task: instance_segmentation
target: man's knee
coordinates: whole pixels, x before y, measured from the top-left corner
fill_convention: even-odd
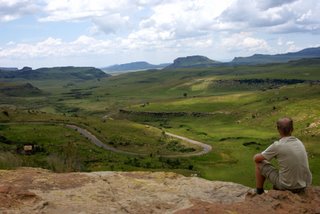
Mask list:
[[[271,163],[265,160],[262,161],[257,163],[256,164],[256,168],[257,166],[260,171],[261,171],[264,166],[268,165],[272,166]]]
[[[260,169],[260,171],[261,175],[267,178],[272,184],[278,188],[282,188],[279,186],[281,186],[279,182],[279,173],[278,169],[277,169],[269,162],[264,162],[259,165]]]

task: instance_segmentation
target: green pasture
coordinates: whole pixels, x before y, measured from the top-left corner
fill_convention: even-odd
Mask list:
[[[161,129],[137,123],[127,120],[115,120],[111,118],[104,118],[98,119],[91,117],[80,116],[75,117],[51,114],[37,111],[3,110],[0,113],[0,121],[7,122],[25,123],[26,126],[35,122],[39,122],[39,125],[44,124],[75,124],[88,130],[96,136],[103,142],[121,150],[148,155],[170,155],[179,154],[183,152],[176,148],[171,148],[172,141],[180,145],[181,149],[186,148],[192,148],[194,152],[199,151],[200,147],[184,143],[180,140],[174,139],[165,135]],[[54,134],[54,132],[49,132],[50,134]],[[23,135],[17,134],[18,137]]]
[[[42,94],[35,96],[22,92],[10,97],[0,93],[0,122],[18,122],[18,124],[0,125],[0,135],[10,140],[13,144],[0,143],[0,168],[13,168],[19,166],[38,166],[59,171],[130,170],[175,171],[186,175],[193,174],[212,180],[232,181],[254,187],[254,168],[252,158],[254,154],[262,151],[278,138],[275,128],[275,122],[279,117],[288,116],[293,117],[295,129],[294,134],[304,142],[307,150],[315,185],[320,185],[320,153],[318,145],[320,141],[320,79],[319,64],[302,64],[291,62],[290,63],[253,66],[226,66],[207,68],[144,71],[129,73],[106,78],[86,80],[18,80],[14,82],[6,82],[6,85],[30,83],[41,90]],[[164,130],[212,145],[211,153],[198,157],[180,158],[165,158],[160,155],[181,154],[199,149],[163,135]],[[78,133],[61,125],[66,123],[75,124],[87,129],[104,142],[120,150],[139,153],[146,156],[132,156],[106,151],[96,147]],[[21,146],[24,142],[38,144],[42,150],[32,155],[27,156],[16,153],[17,146]],[[184,113],[201,112],[207,114],[195,116],[148,115],[147,112],[180,112]],[[120,108],[147,114],[119,114]],[[24,121],[44,122],[41,124],[20,123]],[[291,80],[297,80],[303,83],[290,83]]]
[[[316,85],[301,84],[292,86],[285,86],[278,89],[274,89],[266,91],[229,93],[229,95],[220,95],[208,97],[189,98],[173,101],[169,100],[152,103],[143,107],[135,105],[129,108],[136,111],[156,112],[169,111],[173,112],[184,111],[198,111],[213,112],[214,114],[210,116],[196,117],[169,117],[131,116],[131,119],[140,122],[163,128],[168,131],[192,138],[206,143],[212,145],[213,151],[209,154],[201,157],[193,158],[195,168],[200,172],[200,175],[208,179],[217,180],[224,180],[242,183],[251,186],[254,184],[252,155],[262,151],[279,137],[275,128],[275,122],[279,117],[288,116],[292,117],[295,123],[295,130],[294,134],[304,142],[310,158],[310,166],[313,173],[315,185],[319,183],[320,174],[318,170],[320,159],[318,143],[320,139],[319,127],[317,128],[309,125],[315,123],[320,123],[320,99],[318,99],[320,92],[320,87]],[[255,142],[249,146],[242,145],[249,142]]]
[[[30,124],[3,125],[2,123],[0,133],[3,142],[3,137],[10,141],[9,143],[1,142],[0,144],[1,152],[4,156],[10,157],[18,163],[15,167],[21,166],[40,167],[51,169],[58,172],[65,171],[73,171],[88,170],[84,162],[98,157],[102,151],[101,149],[94,146],[83,137],[72,130],[60,125]],[[39,147],[39,151],[31,155],[23,155],[18,153],[17,148],[22,148],[26,144],[35,144]],[[0,164],[1,168],[10,168],[10,159],[8,160],[1,159]]]
[[[133,156],[107,151],[96,146],[90,142],[84,137],[75,131],[62,125],[52,124],[20,124],[0,124],[0,151],[1,155],[0,162],[0,168],[13,168],[22,166],[47,168],[58,172],[73,171],[117,170],[129,171],[134,170],[174,170],[183,170],[192,172],[192,165],[190,161],[177,158],[167,158],[159,156],[154,156],[150,155],[144,156]],[[36,150],[33,154],[26,155],[18,153],[18,149],[22,149],[24,145],[29,145],[31,144],[37,145]],[[142,155],[146,150],[141,151]],[[176,155],[179,152],[175,151]]]

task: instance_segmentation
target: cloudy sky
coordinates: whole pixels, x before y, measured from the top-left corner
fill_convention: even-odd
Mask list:
[[[247,56],[257,53],[273,54],[294,51],[309,47],[320,46],[320,0],[314,0],[148,0],[0,0],[0,67],[21,67],[26,65],[34,67],[71,65],[78,66],[92,66],[101,67],[121,63],[136,61],[147,61],[154,64],[172,61],[179,56],[196,55],[205,55],[212,59],[223,61],[231,60],[236,56]]]

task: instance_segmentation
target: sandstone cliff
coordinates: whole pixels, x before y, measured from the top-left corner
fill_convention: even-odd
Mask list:
[[[126,213],[290,213],[320,213],[320,187],[310,188],[305,194],[299,195],[288,192],[271,191],[261,196],[247,194],[250,188],[238,184],[215,181],[209,181],[195,177],[186,177],[172,173],[164,172],[104,172],[56,174],[46,170],[30,168],[23,168],[16,170],[0,170],[0,213]]]

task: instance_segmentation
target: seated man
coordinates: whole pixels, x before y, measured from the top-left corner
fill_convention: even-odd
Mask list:
[[[273,184],[273,189],[284,190],[289,190],[293,192],[302,192],[306,187],[311,185],[312,177],[309,167],[307,154],[304,146],[302,142],[291,134],[293,130],[293,121],[289,118],[282,118],[277,121],[277,128],[281,138],[279,141],[276,141],[272,144],[264,151],[254,156],[256,175],[256,193],[259,194],[265,193],[263,187],[266,178]],[[279,171],[269,163],[272,158],[276,158],[279,166]]]

